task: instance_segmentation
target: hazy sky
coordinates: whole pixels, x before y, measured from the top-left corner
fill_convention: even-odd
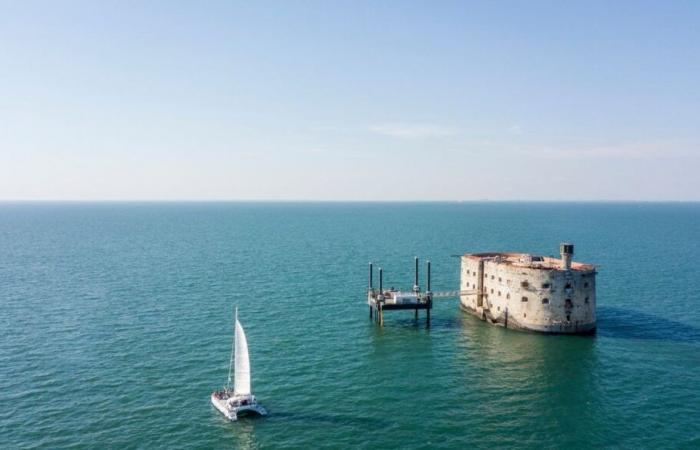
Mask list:
[[[700,200],[700,2],[634,1],[537,2],[281,1],[276,2],[34,1],[0,1],[0,199],[236,199],[417,200],[539,199],[544,200]]]

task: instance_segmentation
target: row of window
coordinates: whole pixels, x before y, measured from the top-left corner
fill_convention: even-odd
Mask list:
[[[565,307],[570,308],[573,306],[571,299],[566,299],[565,302]],[[544,297],[541,301],[542,304],[549,304],[549,299]],[[528,297],[524,296],[522,297],[521,298],[521,302],[528,302]],[[589,304],[589,297],[585,297],[584,302],[585,304]],[[510,299],[510,293],[506,293],[506,299]],[[500,297],[502,295],[501,291],[497,291],[497,295]],[[494,295],[494,289],[491,289],[490,293]],[[485,296],[488,297],[488,294]]]
[[[498,291],[497,294],[499,297],[503,295],[502,294],[501,291]],[[510,295],[508,292],[506,295],[506,299],[510,299]],[[493,288],[490,291],[492,295],[494,293],[494,289]]]
[[[551,283],[543,283],[541,286],[542,289],[551,289]],[[521,282],[521,287],[525,288],[529,287],[529,283],[526,279]],[[572,289],[572,282],[566,282],[564,289]],[[583,288],[589,288],[589,282],[584,282]],[[502,282],[502,277],[498,277],[498,282]],[[477,276],[477,272],[473,272],[473,276],[475,277]],[[488,279],[488,275],[484,274],[484,278]],[[495,279],[494,275],[491,275],[491,279],[494,280]],[[467,275],[469,275],[471,271],[467,270]],[[506,280],[507,283],[510,283],[510,280]]]
[[[565,307],[568,308],[574,307],[571,299],[566,299],[565,302]],[[549,304],[549,300],[548,298],[544,298],[541,300],[542,304]],[[586,303],[584,304],[589,304],[589,297],[585,297],[584,302]],[[529,301],[527,297],[522,297],[522,301],[525,302]]]
[[[475,278],[477,276],[477,272],[475,271],[473,271],[473,272],[468,269],[466,272],[467,276],[468,275],[472,274]],[[489,277],[489,275],[485,273],[484,276],[484,278],[488,279]],[[497,281],[502,282],[502,278],[500,276]],[[492,275],[491,275],[491,279],[494,280],[496,276]],[[507,280],[507,282],[510,282],[510,280]]]
[[[566,299],[565,302],[565,308],[568,309],[572,308],[573,306],[571,299]],[[544,298],[541,300],[542,304],[549,304],[549,300],[548,298]],[[523,302],[527,302],[528,298],[526,297],[522,297],[521,301]],[[585,303],[587,304],[589,303],[589,299],[587,296],[585,299]],[[500,305],[496,308],[500,311]],[[568,314],[567,316],[567,320],[570,320]],[[485,295],[486,298],[489,295]],[[509,294],[508,297],[509,299]]]

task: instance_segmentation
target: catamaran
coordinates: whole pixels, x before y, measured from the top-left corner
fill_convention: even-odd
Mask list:
[[[232,421],[236,421],[239,415],[250,413],[262,415],[267,415],[266,409],[258,403],[256,398],[251,392],[251,379],[249,355],[247,342],[244,330],[238,319],[238,313],[236,307],[234,331],[234,340],[230,359],[228,383],[222,390],[214,391],[211,395],[211,403],[226,417]],[[232,372],[234,381],[232,387]]]

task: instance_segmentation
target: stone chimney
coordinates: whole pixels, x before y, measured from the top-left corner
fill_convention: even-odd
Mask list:
[[[560,243],[561,265],[561,270],[570,270],[572,262],[572,257],[574,253],[574,245],[569,243]]]

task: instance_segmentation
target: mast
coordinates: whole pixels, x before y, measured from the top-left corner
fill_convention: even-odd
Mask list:
[[[233,330],[234,328],[234,333],[232,348],[231,352],[229,369],[228,380],[228,386],[226,387],[230,388],[231,387],[232,377],[232,372],[234,361],[235,354],[236,338],[236,334],[237,312],[237,305],[235,308],[235,316],[234,325]]]

